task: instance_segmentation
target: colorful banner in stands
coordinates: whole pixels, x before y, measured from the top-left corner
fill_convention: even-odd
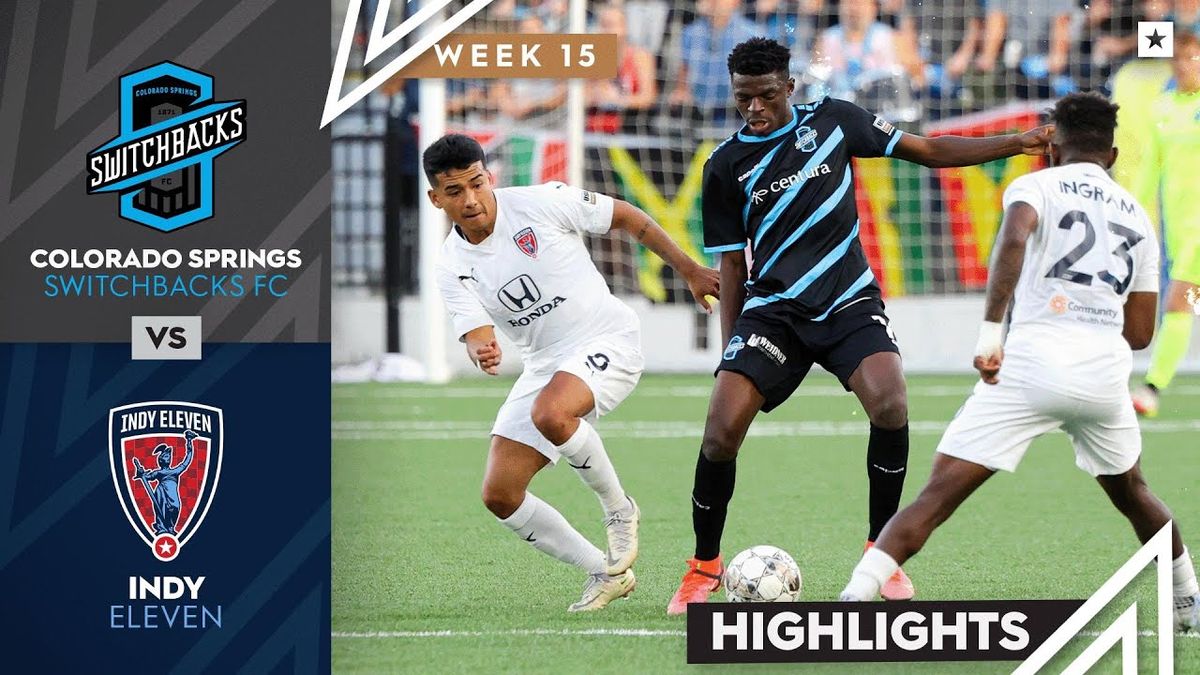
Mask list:
[[[895,159],[882,158],[855,160],[853,169],[863,248],[886,297],[983,289],[986,284],[987,267],[993,241],[1002,217],[1001,197],[1006,186],[1017,177],[1042,167],[1042,158],[1019,156],[978,166],[932,170]],[[630,201],[648,212],[694,259],[712,261],[702,253],[703,231],[699,208],[703,165],[716,142],[708,141],[686,146],[677,140],[614,136],[604,145],[588,143],[585,186]],[[472,133],[487,148],[501,184],[518,185],[566,179],[566,146],[561,136],[545,134],[501,134],[478,131]],[[1023,104],[944,121],[925,132],[929,135],[981,136],[1029,129],[1038,123],[1038,104]],[[661,260],[639,247],[636,263],[639,286],[646,297],[658,303],[670,299]]]

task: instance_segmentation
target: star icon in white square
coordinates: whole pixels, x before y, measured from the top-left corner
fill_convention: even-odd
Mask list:
[[[1169,58],[1173,56],[1173,22],[1166,21],[1164,22],[1138,22],[1138,58]]]

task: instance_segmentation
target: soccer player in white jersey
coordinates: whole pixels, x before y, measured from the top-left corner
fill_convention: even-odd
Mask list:
[[[455,329],[472,360],[485,372],[494,376],[503,356],[495,335],[496,327],[521,348],[524,370],[496,416],[481,496],[486,506],[507,527],[538,550],[588,573],[582,597],[569,611],[594,611],[632,592],[636,581],[631,567],[638,553],[638,506],[625,492],[592,422],[611,411],[632,392],[643,370],[639,320],[632,310],[610,293],[584,245],[583,236],[623,229],[664,260],[685,280],[697,303],[711,312],[706,296],[718,294],[718,273],[691,260],[648,215],[626,202],[559,183],[495,189],[482,147],[469,136],[450,134],[434,142],[423,155],[424,170],[432,186],[428,198],[454,222],[437,264],[438,282]],[[607,533],[607,556],[573,528],[558,511],[526,490],[534,474],[562,457],[602,502]]]
[[[1141,205],[1106,173],[1118,155],[1113,143],[1117,106],[1095,93],[1064,96],[1054,107],[1055,134],[1051,150],[1052,167],[1016,179],[1004,193],[1004,218],[991,261],[984,318],[973,362],[982,380],[949,425],[937,449],[930,480],[914,502],[890,519],[873,548],[866,552],[841,596],[843,600],[873,600],[893,571],[920,550],[934,529],[997,470],[1013,471],[1034,438],[1060,428],[1067,432],[1073,444],[1077,466],[1095,478],[1144,543],[1172,519],[1168,508],[1148,489],[1140,468],[1141,438],[1136,415],[1126,388],[1131,370],[1131,349],[1144,349],[1153,337],[1159,281],[1159,251],[1155,231]],[[1171,525],[1176,626],[1195,629],[1200,621],[1200,600],[1194,568],[1175,524]],[[1007,340],[1002,340],[1002,321],[1012,302]]]

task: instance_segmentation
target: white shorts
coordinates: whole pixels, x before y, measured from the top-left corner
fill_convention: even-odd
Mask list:
[[[1015,381],[1001,371],[999,384],[977,383],[974,391],[951,422],[939,444],[937,452],[981,465],[994,470],[1014,471],[1033,439],[1060,428],[1066,431],[1072,442],[1078,467],[1093,476],[1122,474],[1134,467],[1141,453],[1141,436],[1135,412],[1127,395],[1115,395],[1104,400],[1086,400]]]
[[[519,377],[499,411],[491,433],[531,446],[555,464],[560,456],[555,445],[541,435],[532,422],[531,412],[535,399],[557,371],[566,372],[577,376],[587,384],[593,393],[595,408],[584,418],[591,422],[615,409],[634,389],[643,371],[644,361],[641,351],[639,331],[627,333],[605,335],[586,343],[571,355],[559,362],[555,368],[536,371],[527,370]]]

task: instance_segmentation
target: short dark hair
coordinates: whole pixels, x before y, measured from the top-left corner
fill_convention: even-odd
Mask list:
[[[1114,131],[1117,125],[1117,114],[1118,106],[1097,92],[1081,92],[1067,95],[1058,101],[1052,111],[1051,118],[1065,145],[1086,152],[1106,152],[1113,147]]]
[[[437,185],[436,175],[449,170],[466,169],[476,162],[481,162],[486,169],[486,155],[481,145],[472,137],[461,134],[448,134],[437,140],[426,149],[423,155],[423,169],[431,185]]]
[[[781,73],[788,75],[790,68],[790,53],[787,48],[774,40],[762,37],[755,37],[736,45],[727,59],[728,70],[730,75],[738,74],[754,76]]]

